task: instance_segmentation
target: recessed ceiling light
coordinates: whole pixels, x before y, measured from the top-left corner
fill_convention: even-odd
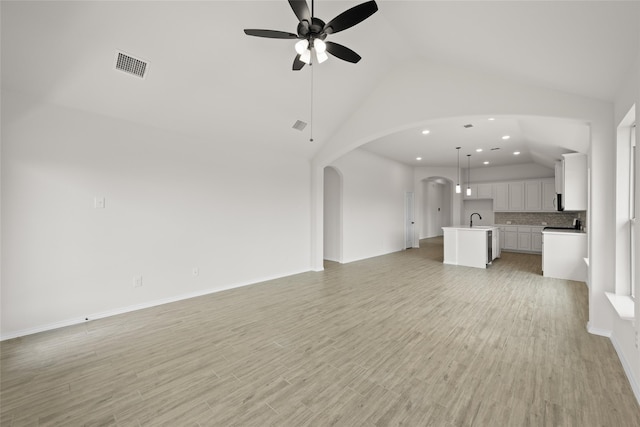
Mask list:
[[[487,165],[491,162],[487,161],[484,161],[483,164],[485,165]]]
[[[508,135],[506,135],[501,138],[504,140],[510,139],[510,136]]]
[[[494,118],[488,118],[489,121],[493,121],[496,119]]]
[[[517,155],[521,154],[520,153],[519,151],[516,151],[512,154]]]
[[[430,133],[430,130],[426,130],[426,129],[421,132],[423,133],[421,134],[426,135]]]
[[[422,161],[422,157],[416,157],[416,160],[420,161],[421,159]]]
[[[481,152],[484,150],[482,148],[478,148],[477,150],[476,148],[476,152]]]

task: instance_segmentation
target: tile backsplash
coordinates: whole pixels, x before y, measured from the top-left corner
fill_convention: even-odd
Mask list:
[[[568,227],[573,226],[573,219],[578,218],[585,227],[587,218],[586,211],[581,211],[579,212],[495,212],[494,217],[495,224],[507,224],[507,220],[513,225],[542,225],[546,222],[547,226]]]

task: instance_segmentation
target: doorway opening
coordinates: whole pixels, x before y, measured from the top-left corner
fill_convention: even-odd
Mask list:
[[[453,195],[454,185],[449,179],[442,177],[430,177],[422,180],[422,206],[419,207],[422,213],[422,220],[420,226],[420,239],[435,237],[443,235],[442,227],[451,226],[453,223]]]

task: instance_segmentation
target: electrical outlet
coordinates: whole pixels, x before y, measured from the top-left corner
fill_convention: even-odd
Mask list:
[[[540,224],[543,226],[547,226],[547,222],[544,222],[544,221]]]
[[[97,209],[104,209],[106,204],[105,197],[94,197],[94,208]]]
[[[142,287],[143,281],[141,280],[143,280],[142,276],[134,276],[133,280],[133,284],[134,288]]]
[[[507,226],[508,225],[511,225],[513,223],[510,221],[506,221]]]
[[[198,267],[194,267],[192,270],[192,275],[195,276],[199,276],[199,269]]]

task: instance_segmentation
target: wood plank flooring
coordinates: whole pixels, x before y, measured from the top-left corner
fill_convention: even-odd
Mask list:
[[[640,426],[640,410],[609,339],[587,334],[587,292],[584,283],[544,278],[540,274],[540,255],[506,253],[488,270],[442,265],[442,239],[424,239],[419,248],[344,265],[327,263],[325,272],[312,272],[20,338],[1,343],[1,426],[329,426]]]

